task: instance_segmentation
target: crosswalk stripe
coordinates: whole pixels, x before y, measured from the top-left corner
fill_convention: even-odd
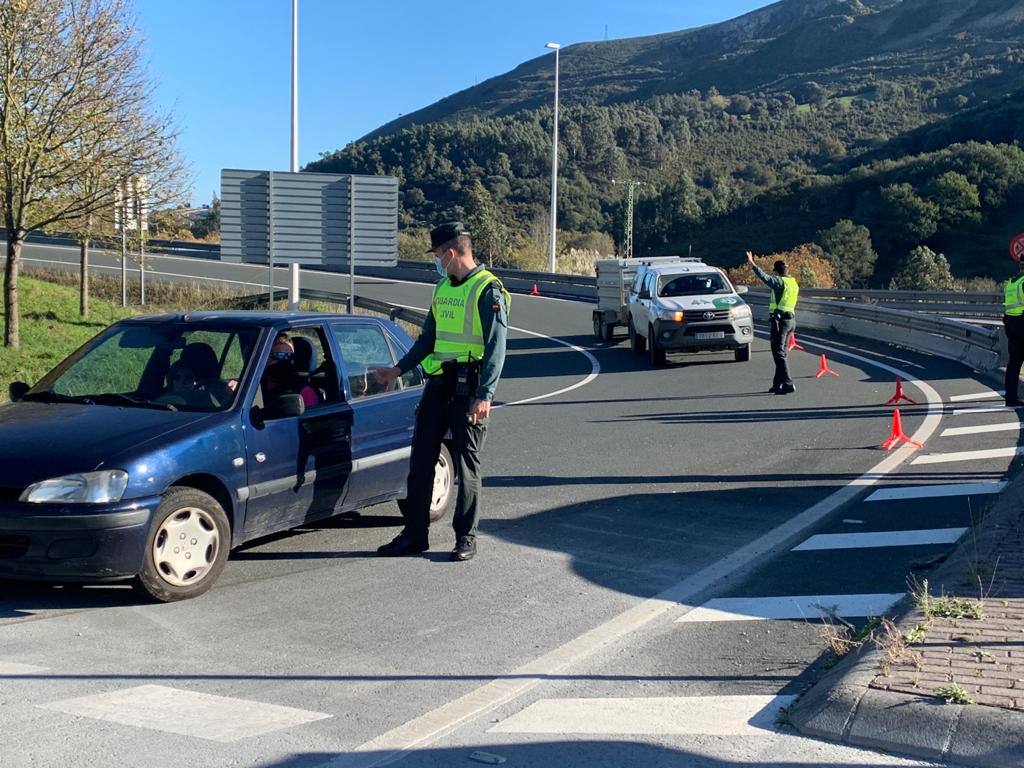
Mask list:
[[[1013,422],[1003,423],[988,425],[980,425],[976,426],[947,428],[941,433],[940,437],[948,437],[996,432],[1011,431],[1016,431],[1020,429],[1021,425],[1018,420]]]
[[[872,532],[841,534],[821,534],[810,537],[790,551],[807,551],[912,546],[955,543],[966,532],[967,528],[947,528],[937,529]]]
[[[1024,447],[1008,447],[1004,448],[932,454],[920,456],[911,461],[912,465],[948,463],[996,458],[1009,458],[1024,452]]]
[[[1013,411],[1003,404],[998,406],[987,406],[971,408],[953,409],[951,415],[955,416],[970,415],[1001,412],[1004,413]]]
[[[773,730],[780,711],[798,697],[790,695],[737,695],[731,696],[541,699],[489,729],[490,733],[625,735],[700,735],[717,736],[762,735]]]
[[[841,617],[852,616],[877,616],[883,614],[903,597],[902,593],[880,594],[815,595],[793,596],[718,598],[713,599],[679,618],[676,622],[685,623],[759,620],[816,619],[831,613]]]
[[[961,402],[986,399],[998,398],[1004,395],[1004,391],[998,391],[986,390],[986,391],[978,393],[955,395],[948,398],[949,402]]]
[[[870,502],[932,498],[942,498],[954,496],[987,495],[1000,493],[1007,485],[1006,481],[951,484],[932,484],[915,486],[883,488],[875,491],[866,497],[865,501]]]
[[[228,743],[332,717],[331,715],[248,700],[218,696],[157,685],[144,685],[45,704],[41,708],[76,716]]]

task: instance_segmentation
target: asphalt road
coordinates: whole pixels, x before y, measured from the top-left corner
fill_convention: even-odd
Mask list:
[[[514,765],[898,764],[895,758],[808,741],[789,733],[775,712],[815,678],[824,656],[816,609],[804,606],[796,619],[751,619],[809,595],[855,624],[863,620],[843,607],[848,596],[894,596],[952,547],[943,543],[790,551],[814,535],[934,531],[966,527],[993,496],[979,493],[867,502],[879,488],[998,482],[1013,462],[1012,455],[948,457],[944,453],[1017,448],[1019,424],[1010,411],[957,413],[1000,401],[948,402],[987,390],[961,366],[861,340],[799,337],[808,350],[792,353],[797,395],[783,398],[765,394],[773,369],[765,340],[758,340],[751,363],[731,363],[731,354],[671,359],[668,368],[653,371],[624,345],[595,344],[587,304],[516,295],[509,357],[485,453],[485,511],[479,557],[466,565],[446,562],[453,535],[444,522],[432,531],[433,550],[424,558],[382,561],[371,554],[401,523],[393,504],[265,541],[235,553],[218,585],[204,598],[174,605],[145,605],[123,587],[64,588],[0,583],[0,766],[373,765],[402,755],[406,765],[474,765],[494,754]],[[151,279],[213,278],[247,283],[257,293],[267,269],[153,256]],[[893,411],[884,405],[899,374],[919,404],[902,408],[905,430],[926,443],[923,450],[880,451]],[[430,286],[360,278],[359,292],[392,302],[425,308]],[[29,267],[76,259],[69,248],[34,245],[25,250]],[[348,277],[317,274],[316,288],[346,290]],[[823,350],[839,377],[813,378]],[[946,429],[980,429],[1007,424],[1008,429],[942,435]]]

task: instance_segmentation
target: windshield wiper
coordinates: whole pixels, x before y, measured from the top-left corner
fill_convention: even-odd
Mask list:
[[[90,398],[96,403],[110,405],[126,405],[134,407],[141,407],[172,411],[178,410],[175,405],[168,403],[159,403],[132,397],[118,393],[106,393],[97,395]]]
[[[23,400],[53,403],[72,403],[92,405],[94,402],[90,397],[82,396],[73,396],[61,394],[50,390],[40,392],[28,393],[21,398]]]

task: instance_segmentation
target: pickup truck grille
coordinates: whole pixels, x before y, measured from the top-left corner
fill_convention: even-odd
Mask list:
[[[704,310],[698,309],[685,310],[685,321],[689,323],[720,321],[729,319],[730,309],[708,309]],[[705,318],[705,314],[713,315]]]

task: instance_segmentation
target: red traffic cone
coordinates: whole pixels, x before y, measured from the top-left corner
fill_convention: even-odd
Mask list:
[[[829,374],[837,377],[840,375],[829,368],[825,355],[823,353],[820,358],[820,365],[818,373],[816,375],[816,379],[826,374]]]
[[[795,349],[803,351],[805,348],[797,342],[795,337],[795,333],[791,333],[789,337],[787,348],[787,352]]]
[[[884,405],[894,405],[898,404],[902,401],[906,401],[907,403],[917,405],[916,401],[913,400],[905,395],[902,386],[902,381],[900,377],[896,377],[895,387],[896,387],[894,396],[884,403]]]
[[[902,428],[900,412],[898,408],[893,411],[893,419],[891,435],[880,447],[890,451],[898,442],[906,442],[919,448],[923,448],[922,443],[913,440],[906,436]]]
[[[538,296],[539,294],[538,287],[536,283],[534,283],[532,287],[532,289],[529,295],[534,296]]]

